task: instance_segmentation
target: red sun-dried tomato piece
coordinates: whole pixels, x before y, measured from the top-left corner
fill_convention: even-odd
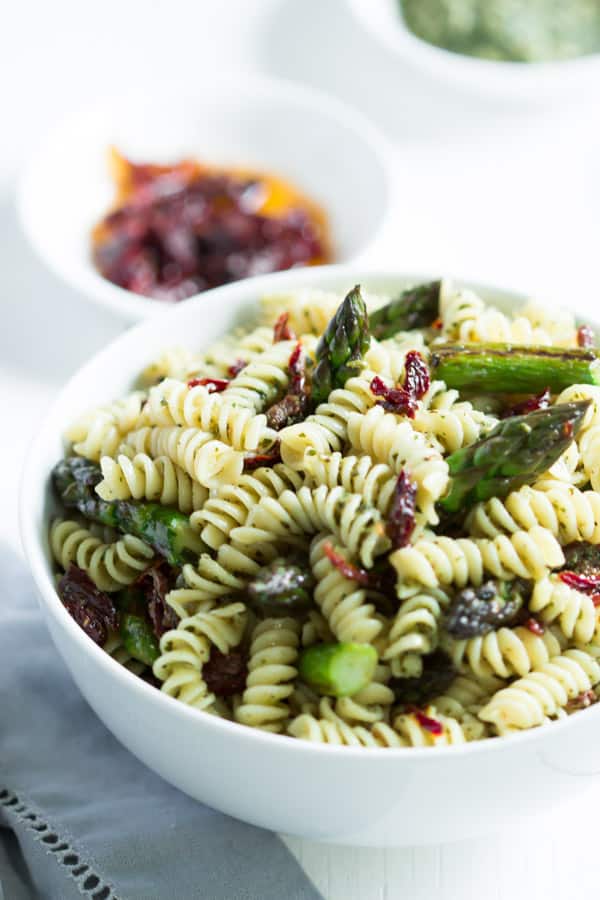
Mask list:
[[[363,569],[346,560],[342,554],[337,552],[330,541],[326,541],[323,545],[323,549],[325,554],[334,567],[346,578],[364,586],[369,586],[371,582],[369,573]]]
[[[248,364],[247,360],[238,359],[228,367],[228,373],[232,379],[236,377]]]
[[[583,575],[573,571],[563,571],[559,573],[559,578],[567,585],[581,592],[586,593],[597,594],[600,587],[600,575]]]
[[[542,636],[545,632],[545,627],[539,620],[534,617],[530,617],[522,624],[532,633],[538,636]]]
[[[428,367],[425,361],[419,352],[415,350],[412,350],[407,353],[405,360],[405,372],[403,388],[414,400],[419,400],[426,394],[429,389],[431,381]]]
[[[58,583],[57,590],[63,604],[71,616],[87,635],[97,644],[101,646],[106,642],[109,629],[116,629],[118,622],[117,611],[112,597],[98,588],[86,572],[71,562],[67,570]]]
[[[375,376],[370,383],[370,389],[374,395],[384,398],[376,403],[388,411],[393,413],[405,415],[413,419],[417,408],[416,400],[406,391],[402,388],[388,388],[379,376]]]
[[[271,467],[281,462],[280,448],[279,443],[275,443],[269,453],[261,454],[245,457],[244,462],[244,471],[250,471],[260,467]]]
[[[289,340],[296,340],[296,335],[289,325],[289,312],[283,312],[275,322],[273,330],[273,343]]]
[[[231,696],[244,690],[247,676],[247,657],[239,651],[232,651],[226,655],[220,652],[217,648],[213,646],[208,660],[203,667],[202,674],[209,690],[219,697]]]
[[[595,340],[593,329],[588,324],[582,324],[577,331],[577,343],[580,348],[589,348],[594,346]]]
[[[195,378],[190,380],[187,384],[188,388],[192,388],[198,386],[205,386],[212,388],[212,392],[221,392],[225,390],[229,384],[228,379],[223,379],[208,377],[201,378]]]
[[[415,525],[415,520],[417,485],[408,475],[405,470],[401,470],[397,480],[386,524],[386,532],[392,543],[394,549],[405,547],[410,541]]]
[[[441,722],[429,716],[424,712],[417,708],[412,708],[410,710],[415,717],[419,725],[425,730],[435,736],[439,736],[443,734],[443,726]]]
[[[537,410],[549,407],[551,400],[551,392],[548,387],[538,394],[524,400],[506,409],[502,418],[506,418],[520,415],[524,415]]]
[[[152,624],[155,635],[158,639],[167,631],[175,628],[179,620],[177,614],[166,602],[166,596],[176,581],[176,571],[164,560],[158,560],[141,573],[134,584],[141,590],[147,603],[148,616]]]

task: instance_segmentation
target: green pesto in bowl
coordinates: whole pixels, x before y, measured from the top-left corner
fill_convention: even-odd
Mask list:
[[[407,27],[420,39],[449,51],[484,59],[527,63],[570,59],[600,52],[600,0],[399,0],[402,14]]]

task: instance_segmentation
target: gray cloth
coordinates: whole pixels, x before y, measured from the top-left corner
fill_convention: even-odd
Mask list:
[[[22,563],[8,551],[0,551],[0,570],[3,587],[0,602],[0,899],[21,900],[30,897],[68,900],[85,897],[95,900],[184,900],[201,897],[210,900],[318,900],[319,895],[277,835],[239,822],[191,800],[142,765],[111,736],[80,695],[49,637],[35,598],[35,588]],[[284,797],[273,797],[273,803],[287,802]]]

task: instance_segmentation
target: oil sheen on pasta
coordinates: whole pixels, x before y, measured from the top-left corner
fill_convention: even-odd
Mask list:
[[[418,37],[441,48],[457,53],[487,59],[529,63],[543,61],[562,60],[597,53],[600,49],[600,4],[594,0],[500,0],[400,0],[402,13],[408,27]]]

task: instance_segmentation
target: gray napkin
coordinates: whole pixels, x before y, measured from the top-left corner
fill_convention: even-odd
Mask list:
[[[320,896],[276,835],[239,822],[193,801],[148,770],[113,738],[81,697],[51,641],[37,605],[34,586],[23,565],[12,552],[0,549],[0,570],[3,586],[0,598],[0,900],[18,900],[36,896],[58,900],[86,897],[90,900],[187,900],[192,897],[213,900],[316,900]],[[273,803],[286,802],[284,797],[273,797]]]

